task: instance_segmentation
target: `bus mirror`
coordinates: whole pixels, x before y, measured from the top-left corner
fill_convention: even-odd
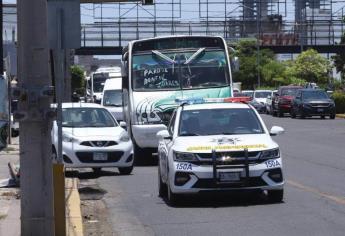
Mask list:
[[[128,76],[124,76],[123,74],[122,79],[122,85],[123,89],[128,89],[129,87],[129,85]]]
[[[125,52],[122,56],[122,61],[127,61],[128,59],[128,52]]]

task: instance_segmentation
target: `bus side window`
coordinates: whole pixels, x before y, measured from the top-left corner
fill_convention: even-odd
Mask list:
[[[122,85],[123,89],[129,89],[129,85],[128,72],[128,53],[126,52],[123,57],[121,72],[122,72]],[[127,54],[127,58],[126,56]]]

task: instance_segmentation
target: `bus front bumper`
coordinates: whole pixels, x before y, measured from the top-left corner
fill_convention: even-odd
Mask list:
[[[133,136],[132,138],[139,147],[144,148],[157,148],[158,146],[158,139],[156,136],[157,132],[166,129],[166,126],[162,124],[156,124],[152,125],[133,125],[132,128],[132,132]]]

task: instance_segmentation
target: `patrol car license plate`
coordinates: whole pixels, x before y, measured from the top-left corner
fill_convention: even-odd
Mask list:
[[[221,182],[234,181],[239,181],[240,179],[240,173],[238,172],[221,172],[220,171],[219,176]]]
[[[94,153],[93,156],[93,160],[96,161],[107,161],[108,159],[107,153]]]
[[[317,111],[319,112],[323,112],[325,110],[322,108],[318,108]]]

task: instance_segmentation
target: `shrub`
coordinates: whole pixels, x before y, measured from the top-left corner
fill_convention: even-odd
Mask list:
[[[335,91],[332,96],[332,97],[334,100],[336,107],[336,113],[345,113],[345,93],[340,91]]]

